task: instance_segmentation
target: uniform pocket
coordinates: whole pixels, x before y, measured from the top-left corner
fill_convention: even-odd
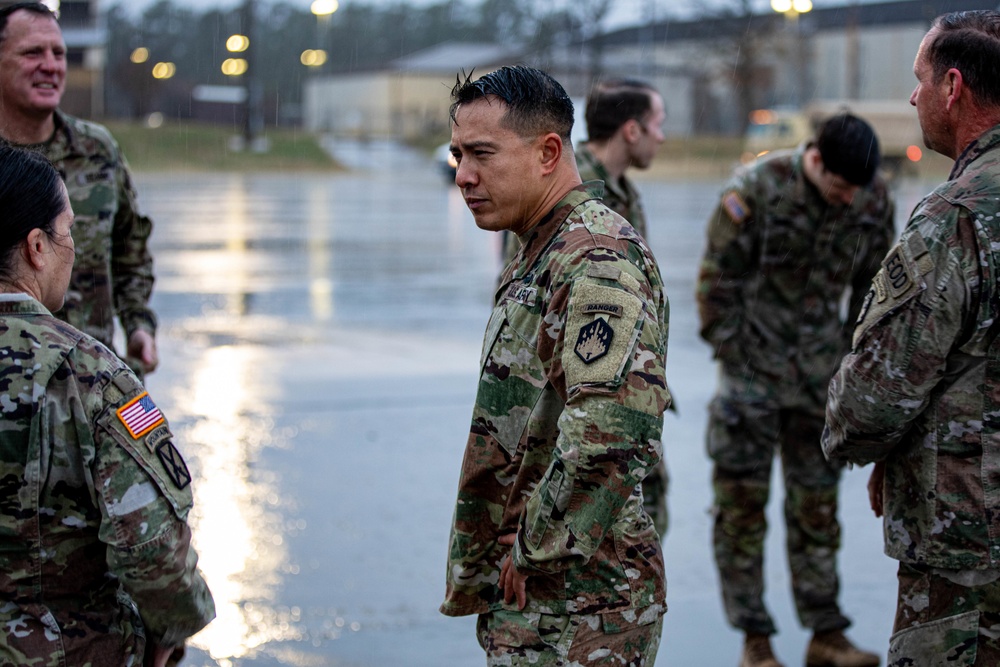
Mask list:
[[[890,639],[887,667],[911,667],[916,664],[922,667],[972,667],[976,660],[979,625],[979,611],[968,612],[911,627],[896,633]]]
[[[527,542],[532,549],[538,549],[540,545],[557,504],[566,475],[563,463],[557,460],[552,464],[536,490],[529,500],[526,507],[526,514],[528,530],[525,537]]]

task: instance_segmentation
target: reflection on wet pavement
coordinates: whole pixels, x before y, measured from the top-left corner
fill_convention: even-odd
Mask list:
[[[476,229],[455,186],[448,186],[426,157],[380,145],[344,147],[360,170],[338,175],[140,175],[141,202],[157,224],[154,239],[157,279],[154,304],[160,318],[161,369],[149,378],[150,389],[163,409],[194,475],[196,503],[191,520],[203,569],[217,601],[218,619],[192,640],[184,665],[211,666],[459,667],[483,663],[470,619],[449,619],[439,615],[447,534],[476,381],[478,353],[499,260],[499,238]],[[702,444],[706,405],[714,388],[712,365],[696,334],[693,293],[706,216],[717,195],[719,183],[663,183],[640,182],[650,213],[652,247],[660,262],[671,304],[669,373],[682,413],[667,418],[665,447],[674,482],[671,492],[672,526],[666,545],[670,603],[658,665],[727,664],[737,661],[739,637],[724,625],[710,553],[708,467]],[[863,472],[845,478],[841,514],[845,524],[844,605],[858,620],[857,641],[882,650],[891,621],[895,566],[881,554],[879,525],[866,515]],[[779,502],[772,502],[768,554],[769,597],[783,630],[776,647],[789,658],[802,651],[806,639],[787,600]],[[924,188],[914,183],[896,206],[904,216]]]

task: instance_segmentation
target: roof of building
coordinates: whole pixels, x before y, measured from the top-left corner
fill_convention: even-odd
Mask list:
[[[899,0],[869,4],[852,3],[834,7],[816,8],[798,18],[803,28],[811,32],[852,27],[860,28],[906,24],[919,24],[926,27],[939,15],[957,11],[999,8],[1000,0]],[[659,42],[690,40],[707,40],[741,34],[751,30],[777,27],[786,18],[772,11],[750,16],[721,15],[684,21],[668,20],[649,25],[622,29],[604,35],[598,39],[605,45],[648,44],[652,41]]]
[[[464,69],[469,72],[474,68],[481,68],[513,63],[524,57],[524,50],[519,47],[486,43],[446,42],[413,53],[394,60],[389,65],[390,69],[397,70],[454,74],[459,69]]]

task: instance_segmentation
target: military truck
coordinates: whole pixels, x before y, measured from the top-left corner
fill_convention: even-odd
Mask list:
[[[752,112],[744,143],[743,162],[749,162],[773,150],[795,147],[814,136],[817,126],[828,117],[843,112],[849,112],[864,119],[871,125],[878,136],[882,153],[882,168],[891,177],[907,173],[915,173],[917,166],[924,158],[923,140],[915,109],[906,100],[865,100],[861,101],[816,101],[802,108],[783,108],[759,109]]]

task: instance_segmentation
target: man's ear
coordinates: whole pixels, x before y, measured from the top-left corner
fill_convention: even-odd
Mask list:
[[[946,100],[946,109],[950,111],[954,104],[958,102],[964,89],[964,80],[961,72],[955,68],[951,68],[944,76],[948,89]]]
[[[35,228],[30,231],[23,243],[22,250],[22,256],[29,266],[36,270],[40,270],[46,266],[46,256],[49,250],[48,245],[49,240],[47,234],[39,228]]]
[[[633,118],[625,122],[620,128],[620,132],[627,143],[632,144],[638,140],[643,131],[641,124],[638,120]]]
[[[542,171],[542,175],[547,176],[555,170],[562,158],[563,154],[563,140],[558,134],[550,132],[539,138],[539,144],[540,164]]]

